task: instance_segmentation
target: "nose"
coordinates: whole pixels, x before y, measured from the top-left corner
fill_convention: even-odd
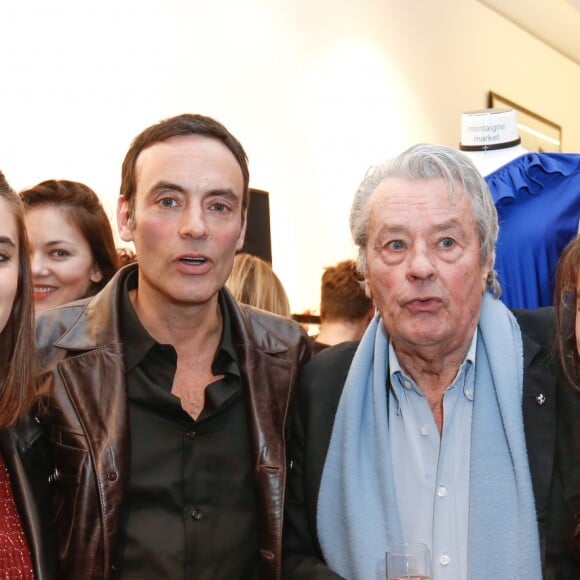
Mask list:
[[[49,269],[46,263],[45,257],[43,256],[42,252],[38,251],[34,251],[30,253],[31,270],[33,277],[45,276],[49,274]]]
[[[178,232],[180,237],[185,238],[190,237],[194,239],[201,239],[207,237],[208,231],[206,219],[201,207],[191,204],[182,214],[180,220]]]
[[[408,263],[407,276],[412,280],[426,280],[434,277],[436,270],[432,254],[426,244],[422,243],[418,243],[413,246],[408,257]]]

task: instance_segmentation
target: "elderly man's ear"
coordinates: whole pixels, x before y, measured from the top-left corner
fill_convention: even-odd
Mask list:
[[[364,290],[366,297],[372,300],[373,298],[372,292],[369,284],[367,280],[365,278],[364,283]]]

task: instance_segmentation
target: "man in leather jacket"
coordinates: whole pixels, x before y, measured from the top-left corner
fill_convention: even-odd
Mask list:
[[[236,303],[224,285],[245,235],[249,174],[243,146],[219,123],[208,117],[185,114],[152,125],[135,138],[124,160],[117,217],[121,239],[135,243],[138,264],[127,265],[98,295],[43,313],[36,326],[43,381],[51,393],[43,419],[49,431],[54,453],[54,523],[61,578],[213,579],[275,579],[280,577],[282,509],[286,471],[285,422],[298,371],[309,356],[309,339],[297,323]]]

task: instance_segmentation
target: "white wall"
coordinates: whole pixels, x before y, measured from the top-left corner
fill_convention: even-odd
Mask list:
[[[580,95],[580,67],[474,0],[161,0],[104,0],[92,4],[69,0],[25,0],[0,5],[0,72],[0,167],[14,187],[19,189],[52,177],[84,181],[100,194],[113,217],[122,159],[131,139],[147,125],[180,112],[198,112],[219,118],[242,141],[250,157],[251,186],[270,191],[273,265],[288,290],[294,312],[317,307],[322,268],[354,254],[348,229],[348,214],[353,194],[368,166],[420,140],[458,145],[460,112],[484,106],[490,89],[564,126],[564,151],[580,151],[580,119],[576,113]]]

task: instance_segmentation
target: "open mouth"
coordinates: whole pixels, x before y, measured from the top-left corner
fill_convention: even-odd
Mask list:
[[[54,292],[58,289],[56,287],[48,286],[34,286],[33,290],[35,294],[49,294]]]
[[[207,262],[207,261],[206,257],[200,257],[202,256],[196,257],[185,256],[180,258],[180,261],[189,264],[193,265],[198,264],[203,264]]]

